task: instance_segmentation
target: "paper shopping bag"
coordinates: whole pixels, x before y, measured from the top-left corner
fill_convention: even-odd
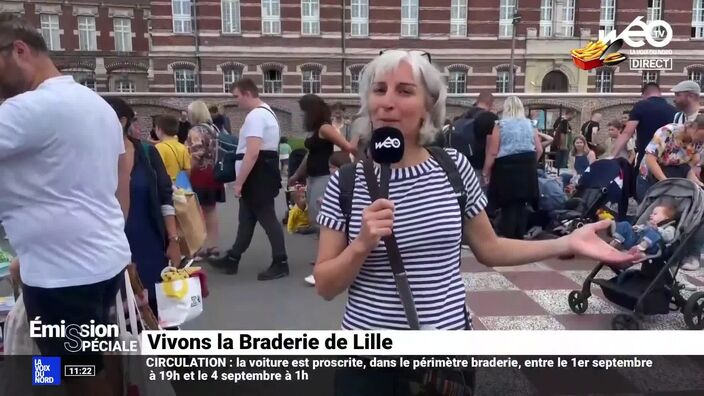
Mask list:
[[[159,323],[161,327],[171,327],[178,326],[199,316],[203,310],[203,306],[200,279],[197,277],[192,277],[185,279],[180,279],[158,283],[156,284],[155,291],[157,299],[158,317]]]
[[[182,254],[186,256],[192,256],[202,247],[207,235],[205,224],[196,195],[190,193],[174,194],[173,199],[180,236],[180,245]]]
[[[35,355],[39,353],[38,347],[30,335],[29,323],[22,295],[20,295],[16,301],[14,306],[7,316],[5,323],[3,338],[5,355]]]
[[[124,353],[120,358],[122,362],[123,396],[175,396],[175,392],[170,382],[157,379],[149,379],[149,375],[144,369],[144,358],[134,351],[129,353]],[[134,342],[141,346],[141,338],[139,333],[140,325],[144,326],[145,322],[140,313],[137,298],[134,293],[131,277],[128,270],[125,274],[125,297],[123,301],[122,292],[118,290],[116,300],[117,323],[120,330],[120,341],[128,344]],[[127,326],[129,323],[129,331]]]

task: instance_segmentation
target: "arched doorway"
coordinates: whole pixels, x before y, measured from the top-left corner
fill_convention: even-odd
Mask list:
[[[558,70],[553,70],[546,74],[544,78],[543,77],[541,92],[545,93],[556,92],[568,92],[569,82],[567,76],[562,72]]]

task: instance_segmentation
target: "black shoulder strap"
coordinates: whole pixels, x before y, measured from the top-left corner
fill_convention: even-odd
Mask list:
[[[353,196],[354,194],[357,162],[349,163],[342,166],[339,171],[339,206],[345,218],[345,232],[349,242],[349,225],[351,217]]]
[[[447,176],[459,203],[461,212],[464,217],[464,211],[466,206],[467,196],[464,184],[457,167],[455,163],[448,153],[444,149],[437,147],[427,147],[427,149],[430,153],[432,157],[436,160]]]
[[[265,106],[259,106],[256,108],[260,108],[265,110],[272,114],[273,116],[277,121],[278,123],[278,119],[274,112],[269,108]]]
[[[420,330],[420,325],[418,316],[414,301],[413,296],[398,245],[394,234],[382,238],[385,245],[387,254],[393,274],[397,290],[405,312],[410,329],[415,330]],[[374,165],[372,159],[367,159],[362,162],[366,182],[372,202],[382,197],[381,193],[381,189],[374,170]]]

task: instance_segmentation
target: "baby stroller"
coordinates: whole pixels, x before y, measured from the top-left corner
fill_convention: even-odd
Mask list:
[[[628,207],[630,179],[628,179],[631,173],[630,166],[627,161],[620,159],[595,160],[579,179],[574,196],[565,203],[565,209],[555,210],[551,215],[553,221],[547,232],[552,238],[567,235],[586,224],[592,223],[599,220],[599,216],[602,211],[608,212],[610,216],[618,220],[625,220]],[[549,239],[544,236],[540,239]]]
[[[645,224],[654,208],[665,200],[674,201],[679,215],[675,239],[669,244],[660,244],[658,253],[643,262],[640,270],[632,269],[628,270],[612,269],[617,275],[610,279],[595,279],[596,274],[606,265],[600,262],[586,279],[581,290],[572,291],[567,298],[571,310],[579,315],[587,311],[592,283],[600,286],[606,298],[615,304],[634,311],[634,315],[626,314],[619,314],[612,320],[612,329],[640,329],[639,321],[645,315],[666,314],[673,310],[683,312],[685,322],[690,329],[704,329],[704,292],[696,292],[686,299],[681,295],[682,287],[675,279],[683,258],[696,240],[696,236],[700,229],[704,216],[704,191],[690,180],[673,178],[662,181],[650,188],[638,209],[637,224]]]

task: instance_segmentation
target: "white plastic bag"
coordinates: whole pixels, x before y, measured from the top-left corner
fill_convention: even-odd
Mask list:
[[[175,391],[169,381],[153,380],[149,380],[147,371],[144,365],[144,361],[145,357],[139,356],[139,352],[133,352],[133,354],[123,356],[123,395],[128,396],[176,396]],[[125,318],[125,307],[123,307],[121,292],[119,290],[116,299],[116,308],[118,325],[120,330],[120,340],[127,342],[134,340],[141,346],[138,323],[142,326],[144,324],[140,315],[137,303],[130,281],[128,272],[125,270],[125,284],[127,311],[127,318]],[[130,331],[127,330],[127,323],[130,323]]]
[[[4,355],[40,355],[37,344],[31,339],[26,311],[22,295],[20,295],[16,301],[14,306],[8,314],[6,318],[3,334],[4,351]]]
[[[157,300],[158,316],[159,324],[162,328],[179,326],[199,316],[203,310],[203,305],[200,278],[196,277],[159,283],[155,285],[155,291]]]

